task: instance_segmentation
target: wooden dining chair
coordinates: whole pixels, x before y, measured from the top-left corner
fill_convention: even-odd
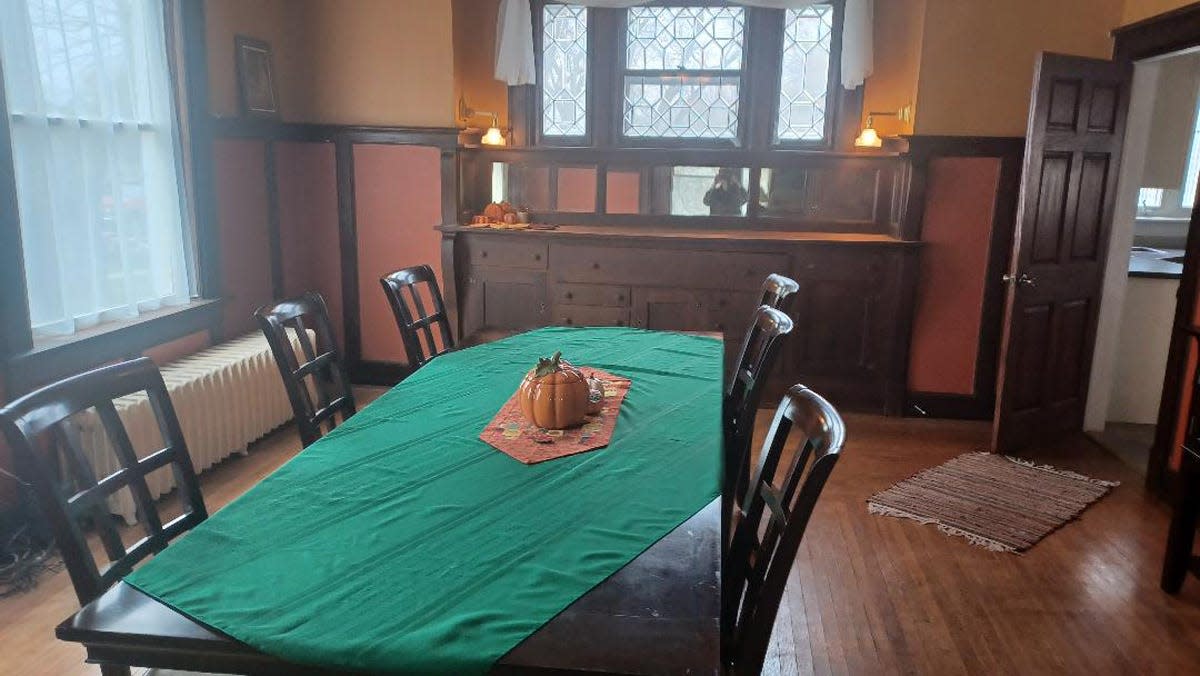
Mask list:
[[[722,574],[722,658],[729,674],[760,674],[782,596],[808,521],[825,484],[840,455],[845,437],[845,425],[836,410],[823,398],[802,385],[795,385],[785,394],[778,407],[764,443],[749,493],[738,508],[739,515]],[[786,451],[790,437],[800,436],[799,442],[790,445],[795,451],[789,456]]]
[[[455,348],[448,316],[436,277],[429,265],[419,265],[394,271],[379,279],[392,310],[407,354],[409,366],[415,370],[437,356]],[[431,307],[428,313],[422,298],[422,290],[428,293]]]
[[[160,373],[150,358],[142,358],[103,367],[69,378],[23,396],[0,409],[0,427],[13,453],[17,469],[31,486],[42,515],[50,527],[81,606],[86,605],[134,569],[135,564],[164,549],[170,541],[207,519],[207,511],[178,419]],[[139,459],[113,400],[139,392],[147,393],[164,447]],[[81,446],[73,417],[93,408],[113,449],[117,470],[106,476],[97,476],[95,467]],[[144,535],[130,546],[125,545],[107,505],[107,498],[125,487],[131,492]],[[170,465],[182,504],[182,514],[165,521],[145,481],[148,474]],[[88,544],[85,528],[95,530],[109,563],[100,565]],[[104,676],[129,675],[128,666],[102,665]]]
[[[762,294],[759,305],[765,305],[788,313],[799,287],[798,282],[783,275],[772,273],[764,281],[762,288]]]
[[[728,517],[734,505],[740,503],[744,496],[749,476],[749,452],[753,434],[754,421],[762,396],[762,390],[776,362],[783,340],[793,329],[793,321],[782,311],[763,305],[756,310],[752,324],[744,339],[736,366],[728,382],[723,404],[723,425],[725,436],[725,454],[723,494],[725,507],[724,514]]]
[[[335,340],[325,301],[319,293],[308,292],[302,296],[261,307],[254,313],[270,346],[289,397],[303,446],[307,447],[338,424],[338,416],[343,422],[356,412],[353,392]],[[303,363],[298,357],[293,340],[299,345]]]

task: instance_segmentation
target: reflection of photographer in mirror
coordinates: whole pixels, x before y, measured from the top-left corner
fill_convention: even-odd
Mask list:
[[[712,187],[704,194],[703,203],[710,208],[710,216],[742,216],[742,209],[748,200],[748,192],[741,184],[735,168],[718,168]]]

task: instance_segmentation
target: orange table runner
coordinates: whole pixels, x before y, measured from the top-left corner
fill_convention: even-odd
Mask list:
[[[631,385],[631,380],[597,369],[582,367],[585,376],[593,376],[604,382],[605,402],[599,414],[588,416],[587,421],[581,426],[564,430],[545,430],[531,423],[524,417],[515,391],[480,435],[480,439],[502,452],[525,464],[533,464],[601,448],[608,445],[614,431],[620,408]]]

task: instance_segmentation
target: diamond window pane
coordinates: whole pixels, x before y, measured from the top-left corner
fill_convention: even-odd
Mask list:
[[[781,74],[779,109],[776,130],[777,139],[788,141],[819,141],[824,140],[830,59],[830,51],[833,28],[833,9],[830,5],[816,4],[786,11]]]
[[[581,136],[586,133],[587,67],[587,8],[579,6],[547,4],[543,12],[543,47],[541,75],[542,93],[542,133],[546,136]]]
[[[642,76],[626,76],[624,84],[624,99],[623,132],[628,137],[733,139],[737,136],[740,77]]]
[[[744,23],[744,10],[739,7],[633,7],[628,10],[626,52],[626,66],[628,70],[740,70],[742,66]]]

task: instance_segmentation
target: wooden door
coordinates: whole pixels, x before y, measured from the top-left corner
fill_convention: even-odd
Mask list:
[[[1032,96],[1012,261],[1006,279],[1009,283],[993,434],[993,449],[1006,451],[1081,429],[1093,352],[1132,71],[1132,64],[1045,53],[1038,59]]]

